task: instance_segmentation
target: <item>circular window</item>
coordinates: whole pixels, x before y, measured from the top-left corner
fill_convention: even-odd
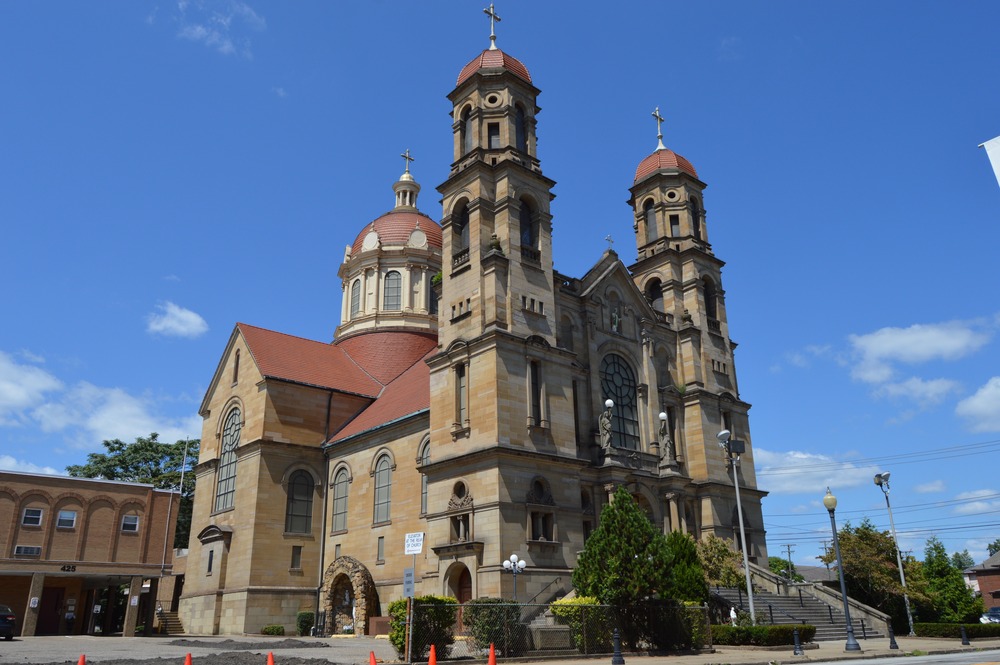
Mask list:
[[[497,105],[500,101],[500,97],[495,94],[490,94],[486,99],[487,104],[492,105]]]
[[[460,499],[465,497],[467,492],[465,484],[462,482],[457,482],[454,486],[453,490],[454,496]]]
[[[668,190],[666,194],[666,198],[671,201],[677,200],[678,196],[678,194],[676,190]]]

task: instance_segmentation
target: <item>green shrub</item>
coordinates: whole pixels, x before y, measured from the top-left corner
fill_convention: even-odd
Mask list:
[[[458,604],[455,598],[428,595],[414,598],[412,642],[411,646],[410,661],[424,661],[429,654],[430,646],[434,645],[437,659],[446,659],[449,647],[454,641],[453,631],[457,614]],[[389,640],[401,658],[405,656],[407,630],[406,599],[399,599],[389,604],[390,627]]]
[[[914,623],[914,631],[918,637],[924,637],[961,638],[961,626],[965,627],[967,637],[971,639],[980,638],[995,638],[1000,637],[1000,624],[986,624],[978,623],[966,624],[944,623]]]
[[[561,624],[569,625],[575,647],[583,654],[602,653],[609,653],[612,648],[613,624],[609,616],[608,607],[599,606],[596,597],[578,596],[573,598],[556,600],[551,606],[551,611]]]
[[[521,606],[500,598],[486,598],[473,599],[463,606],[463,622],[471,634],[478,649],[486,649],[493,643],[498,656],[510,657],[522,655],[530,647],[530,638],[527,628],[521,621]]]
[[[309,635],[314,623],[315,614],[311,611],[302,611],[297,614],[296,619],[296,624],[298,635],[303,636]]]
[[[812,640],[815,635],[816,629],[814,625],[779,625],[735,626],[720,624],[711,626],[712,645],[750,646],[777,646],[794,644],[794,629],[798,628],[800,641],[804,643]]]
[[[270,624],[272,625],[267,625],[262,628],[261,633],[265,635],[280,636],[286,635],[285,634],[284,626],[279,624]]]

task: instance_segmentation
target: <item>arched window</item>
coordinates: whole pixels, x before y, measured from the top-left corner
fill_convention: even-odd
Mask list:
[[[707,276],[702,279],[703,287],[703,295],[705,303],[705,308],[706,316],[710,319],[717,319],[717,292],[714,282]]]
[[[528,203],[522,200],[520,205],[519,218],[521,241],[522,248],[537,249],[537,226],[534,220],[534,216]]]
[[[358,279],[353,282],[351,289],[351,295],[350,314],[352,318],[356,316],[360,313],[361,305],[361,280]]]
[[[689,204],[691,218],[692,234],[696,240],[701,240],[702,236],[701,223],[701,218],[702,218],[700,205],[698,199],[695,197],[691,197]]]
[[[540,362],[534,360],[529,362],[529,379],[530,387],[529,391],[530,409],[530,415],[533,426],[541,426],[543,418],[543,391]]]
[[[236,349],[234,360],[233,375],[232,382],[234,385],[238,383],[241,353],[240,349]]]
[[[664,313],[664,307],[662,285],[659,279],[655,279],[647,286],[646,293],[647,300],[655,311],[662,313]]]
[[[625,359],[617,354],[611,353],[603,358],[600,367],[600,376],[602,392],[602,399],[611,399],[614,403],[612,414],[612,445],[623,448],[638,449],[639,441],[636,382],[635,373]]]
[[[527,140],[526,121],[524,109],[520,104],[515,104],[515,130],[516,148],[522,152],[527,153]]]
[[[421,479],[420,513],[424,515],[427,511],[428,481],[426,472],[421,472]],[[430,442],[423,444],[418,460],[418,464],[422,466],[430,463]]]
[[[226,417],[222,431],[220,457],[217,472],[217,484],[215,506],[215,512],[232,509],[234,505],[237,460],[236,449],[239,444],[242,425],[241,413],[238,408],[233,408]]]
[[[377,524],[390,521],[391,491],[391,462],[388,455],[383,455],[377,462],[375,470],[375,483],[374,516],[373,522]]]
[[[652,199],[647,199],[643,207],[643,212],[646,228],[647,243],[655,240],[658,236],[654,203]]]
[[[460,208],[455,214],[455,219],[453,223],[453,227],[454,239],[453,237],[454,251],[456,254],[468,249],[470,244],[470,219],[467,206],[463,203]]]
[[[391,271],[386,274],[384,282],[384,288],[383,309],[395,311],[401,310],[401,274],[397,271]]]
[[[462,155],[466,154],[472,150],[474,146],[474,129],[471,108],[467,107],[461,112],[461,133]]]
[[[349,478],[347,470],[342,468],[335,475],[333,485],[333,500],[332,521],[331,530],[335,532],[347,530],[348,492],[348,488]]]
[[[309,533],[311,529],[312,508],[314,484],[312,476],[306,471],[300,470],[293,473],[289,478],[287,492],[285,533]]]

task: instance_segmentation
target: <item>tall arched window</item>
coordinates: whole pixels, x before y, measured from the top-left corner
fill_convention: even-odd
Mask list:
[[[715,285],[711,278],[705,276],[702,281],[703,285],[703,295],[705,303],[705,308],[706,316],[710,319],[717,319],[717,293]]]
[[[237,460],[236,449],[239,444],[242,425],[241,413],[238,408],[233,408],[227,415],[223,425],[219,463],[217,471],[217,484],[215,506],[215,512],[231,509],[234,505]]]
[[[600,374],[602,393],[602,400],[610,398],[614,403],[612,414],[612,445],[623,448],[639,449],[639,438],[636,384],[635,373],[625,359],[617,354],[611,353],[603,358],[600,367]]]
[[[235,353],[234,361],[233,374],[232,382],[234,385],[238,383],[241,354],[241,350],[237,349]]]
[[[646,229],[647,242],[650,242],[654,240],[658,237],[654,203],[652,199],[647,199],[643,207],[643,212]]]
[[[519,220],[522,248],[537,249],[538,240],[537,233],[537,223],[535,222],[533,213],[527,201],[522,200],[519,213]]]
[[[700,240],[702,237],[701,220],[702,218],[700,205],[698,199],[695,197],[691,197],[689,202],[692,230],[692,234],[694,238]]]
[[[526,119],[524,109],[520,104],[515,104],[515,130],[516,148],[522,152],[527,153],[527,142]]]
[[[383,309],[388,310],[397,311],[402,309],[401,302],[401,274],[397,271],[391,271],[386,274],[384,281],[384,288]]]
[[[463,203],[460,208],[455,214],[455,219],[453,223],[453,227],[454,239],[453,237],[454,251],[456,254],[468,249],[470,244],[470,219],[467,206]]]
[[[391,462],[388,455],[383,455],[376,464],[375,473],[374,523],[381,523],[390,521],[391,491]]]
[[[289,478],[287,492],[285,533],[309,533],[311,529],[312,508],[314,484],[312,476],[306,471],[300,470],[293,473]]]
[[[421,472],[421,479],[420,513],[424,515],[427,511],[428,481],[426,472]],[[418,460],[418,464],[422,466],[430,463],[430,445],[428,441],[422,448]]]
[[[659,279],[655,279],[647,286],[646,293],[647,300],[655,311],[662,313],[664,313],[664,307],[662,285]]]
[[[541,426],[543,418],[543,393],[541,371],[541,367],[539,361],[529,361],[529,385],[530,418],[531,416],[533,426]]]
[[[462,154],[466,154],[472,150],[474,146],[474,131],[471,108],[467,107],[461,112],[461,132]]]
[[[361,280],[358,279],[353,282],[351,289],[351,293],[350,314],[352,318],[356,316],[360,313],[361,305]]]
[[[332,520],[331,530],[335,532],[347,530],[348,492],[349,477],[347,470],[342,468],[335,475],[333,485],[333,497]]]

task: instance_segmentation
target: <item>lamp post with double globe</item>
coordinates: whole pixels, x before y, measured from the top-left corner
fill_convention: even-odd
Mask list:
[[[523,572],[527,564],[525,560],[521,559],[515,554],[511,554],[509,559],[503,561],[503,565],[504,569],[513,575],[513,601],[516,602],[517,578],[518,573]]]
[[[860,646],[855,638],[849,610],[848,598],[846,587],[835,519],[835,511],[837,504],[837,500],[828,487],[827,492],[823,499],[823,503],[830,515],[833,538],[841,589],[847,636],[846,640],[845,651],[861,651]]]

